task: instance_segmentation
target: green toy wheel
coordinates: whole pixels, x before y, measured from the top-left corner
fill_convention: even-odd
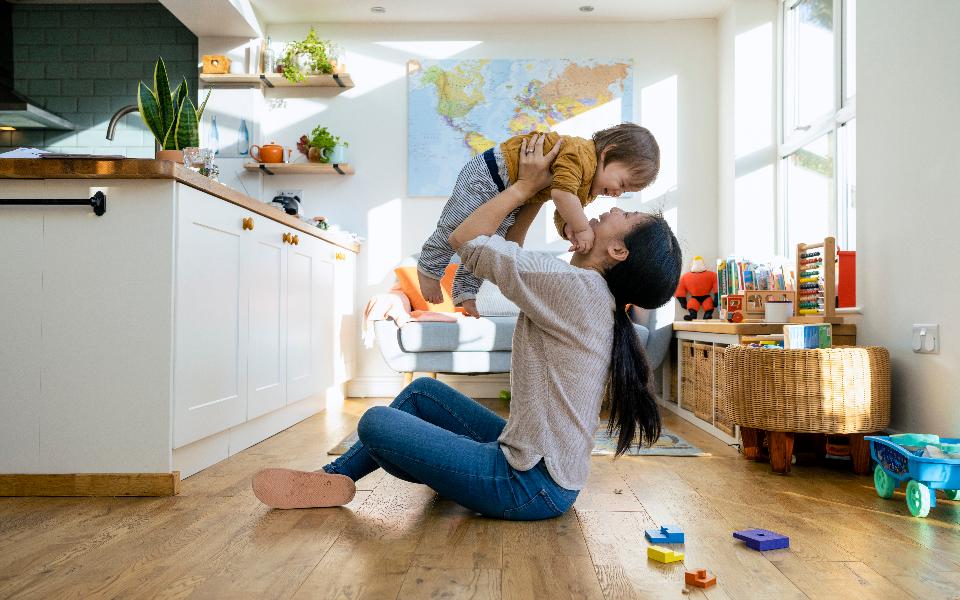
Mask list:
[[[945,495],[947,499],[957,501],[955,500],[960,500],[960,490],[944,490]]]
[[[881,466],[877,465],[874,472],[874,482],[876,491],[879,497],[884,498],[888,498],[892,497],[894,491],[897,487],[897,483],[895,479],[887,474]]]
[[[926,485],[915,480],[911,480],[907,485],[906,490],[906,500],[909,511],[915,517],[926,517],[931,509],[930,494],[930,489]]]

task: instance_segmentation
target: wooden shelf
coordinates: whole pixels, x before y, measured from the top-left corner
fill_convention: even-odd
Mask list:
[[[260,171],[268,175],[281,174],[338,175],[353,175],[355,171],[352,166],[346,163],[341,164],[319,163],[265,163],[249,162],[244,164],[244,169],[254,171]]]
[[[292,83],[279,74],[199,74],[199,81],[209,85],[259,85],[264,88],[326,87],[343,89],[352,88],[354,84],[350,75],[345,73],[338,74],[318,75],[308,76],[304,81],[297,83]]]

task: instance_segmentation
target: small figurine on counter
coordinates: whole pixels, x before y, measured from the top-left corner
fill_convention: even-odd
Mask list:
[[[329,225],[326,220],[325,216],[317,216],[313,218],[316,227],[322,230],[329,230]]]
[[[700,308],[704,310],[703,319],[707,320],[712,319],[715,305],[715,296],[718,291],[717,276],[716,272],[707,270],[704,260],[701,256],[695,256],[692,262],[690,271],[681,276],[675,296],[680,304],[689,314],[683,317],[685,321],[690,321],[698,318]]]

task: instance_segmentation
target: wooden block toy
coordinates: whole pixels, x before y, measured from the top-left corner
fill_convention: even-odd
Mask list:
[[[645,536],[649,542],[653,543],[684,544],[684,532],[676,525],[665,525],[656,530],[645,530]]]
[[[685,583],[696,587],[705,588],[712,586],[716,584],[716,577],[712,575],[709,575],[706,569],[697,569],[697,570],[685,572]]]
[[[785,548],[789,548],[789,538],[771,531],[760,529],[750,529],[733,532],[733,537],[740,540],[744,541],[748,547],[754,550],[761,551],[771,550]]]
[[[684,560],[684,554],[661,546],[649,546],[647,550],[648,558],[650,558],[663,563],[668,563],[680,561]]]

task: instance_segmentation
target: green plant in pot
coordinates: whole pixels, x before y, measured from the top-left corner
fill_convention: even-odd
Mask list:
[[[138,90],[138,107],[141,118],[153,134],[162,149],[157,153],[157,157],[182,162],[182,149],[199,146],[199,123],[211,92],[208,92],[198,111],[189,97],[189,90],[186,78],[171,92],[169,80],[163,59],[159,57],[154,70],[153,88],[149,87],[141,81]]]
[[[307,75],[313,73],[321,73],[326,74],[333,73],[334,67],[328,56],[328,42],[318,39],[315,30],[311,28],[306,38],[301,41],[293,42],[286,46],[283,56],[279,59],[278,64],[282,65],[283,76],[292,83],[298,83],[304,81]]]
[[[307,156],[310,161],[326,163],[333,162],[344,162],[343,158],[335,153],[335,149],[339,146],[345,148],[349,146],[347,142],[329,132],[327,128],[318,125],[314,128],[309,137],[308,144],[308,151]],[[338,154],[343,155],[342,148]]]

